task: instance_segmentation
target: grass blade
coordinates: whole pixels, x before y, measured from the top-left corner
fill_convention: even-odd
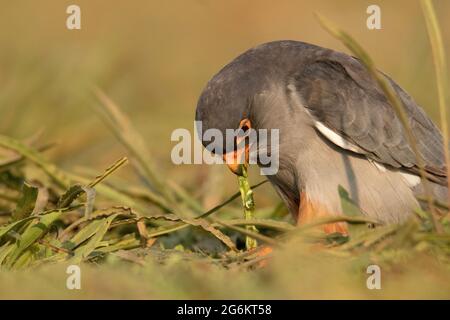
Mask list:
[[[70,263],[79,263],[88,257],[99,245],[109,228],[112,222],[119,214],[115,214],[103,220],[99,220],[99,225],[91,239],[83,246],[75,250],[74,255],[70,260]]]
[[[27,158],[43,169],[59,186],[65,189],[68,188],[72,181],[68,176],[55,165],[49,162],[38,152],[19,141],[7,136],[0,135],[0,146],[13,150],[20,154],[24,157]]]
[[[21,255],[26,250],[32,245],[38,241],[49,229],[52,224],[63,214],[63,211],[55,211],[40,217],[39,222],[31,224],[27,227],[21,236],[20,240],[17,241],[14,249],[8,257],[8,267],[11,267]]]
[[[23,224],[28,221],[39,217],[37,216],[31,216],[24,219],[11,223],[6,226],[2,227],[0,227],[0,240],[1,240],[3,236],[4,236],[17,227]]]

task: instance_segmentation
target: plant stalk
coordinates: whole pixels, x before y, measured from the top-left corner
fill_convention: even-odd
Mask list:
[[[243,206],[244,210],[244,219],[249,220],[254,219],[254,210],[255,206],[253,196],[253,192],[250,186],[248,179],[247,166],[245,165],[241,165],[241,173],[238,177],[239,187],[240,192]],[[246,250],[250,250],[256,248],[258,244],[256,239],[246,235]],[[255,225],[248,225],[244,227],[250,231],[254,232],[258,232],[258,231]]]

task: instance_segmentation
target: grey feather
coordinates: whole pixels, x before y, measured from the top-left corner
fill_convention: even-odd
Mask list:
[[[316,119],[341,136],[363,149],[368,158],[396,168],[400,168],[414,173],[418,173],[418,164],[414,153],[408,142],[403,128],[394,110],[378,86],[358,60],[349,56],[333,52],[316,57],[316,60],[306,66],[295,75],[295,84],[299,93],[303,97],[305,106]],[[445,164],[442,137],[438,129],[406,92],[385,75],[385,76],[399,96],[404,105],[420,153],[425,161],[426,167],[431,179],[445,185]]]

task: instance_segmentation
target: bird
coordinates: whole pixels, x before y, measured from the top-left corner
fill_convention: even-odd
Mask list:
[[[442,134],[438,128],[408,93],[386,74],[378,70],[393,89],[402,103],[419,152],[423,160],[427,181],[421,181],[419,165],[399,117],[379,86],[359,59],[341,52],[300,41],[282,40],[261,44],[244,52],[226,65],[208,81],[198,100],[195,116],[195,121],[201,121],[203,129],[216,129],[223,133],[228,129],[279,130],[278,154],[279,167],[276,174],[266,176],[299,225],[312,222],[316,219],[344,215],[338,188],[344,188],[353,202],[358,206],[362,214],[383,224],[397,224],[405,222],[421,204],[416,198],[424,193],[424,182],[428,185],[436,199],[447,200],[447,175]],[[326,224],[323,228],[326,233],[349,233],[344,222]],[[231,149],[224,148],[212,151],[223,156],[233,154],[235,158],[249,150],[235,145]],[[238,163],[228,162],[228,166],[234,173],[238,173]],[[202,140],[203,146],[207,146],[211,142]]]

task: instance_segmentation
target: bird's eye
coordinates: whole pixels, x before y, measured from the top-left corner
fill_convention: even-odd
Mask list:
[[[239,127],[241,131],[245,134],[247,134],[251,127],[251,123],[250,123],[249,119],[245,118],[246,119],[241,120]]]
[[[241,127],[241,129],[244,133],[248,133],[246,132],[250,129],[249,126],[245,125]]]

